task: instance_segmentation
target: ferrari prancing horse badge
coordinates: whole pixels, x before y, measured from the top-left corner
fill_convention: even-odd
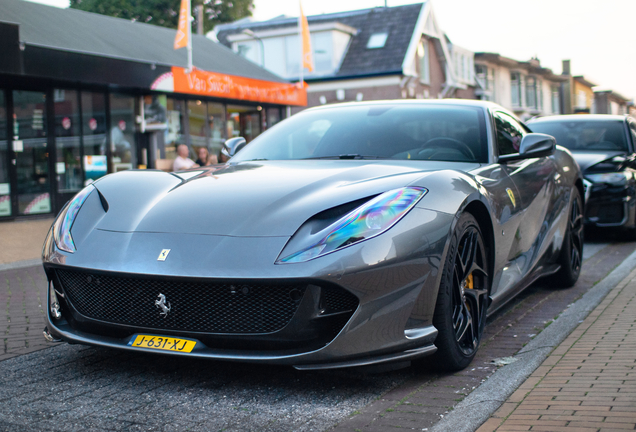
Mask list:
[[[516,202],[515,197],[513,191],[509,188],[507,188],[506,191],[512,203],[514,208],[516,208]]]
[[[158,258],[156,259],[159,261],[164,261],[166,260],[168,255],[170,251],[170,249],[163,249],[160,254]]]

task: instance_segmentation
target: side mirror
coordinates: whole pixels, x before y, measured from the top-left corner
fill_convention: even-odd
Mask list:
[[[241,137],[234,137],[236,138],[231,138],[225,141],[222,148],[221,153],[229,159],[235,155],[239,151],[247,144],[245,138]]]
[[[499,156],[499,161],[503,162],[547,156],[554,154],[556,147],[556,139],[550,135],[538,133],[529,133],[523,137],[520,144],[519,153]]]

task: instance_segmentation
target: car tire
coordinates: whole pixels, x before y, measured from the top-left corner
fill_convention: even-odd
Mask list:
[[[468,366],[477,352],[485,326],[491,279],[488,274],[488,256],[481,231],[475,218],[470,213],[463,213],[459,218],[450,241],[437,299],[433,321],[438,333],[435,343],[438,349],[430,360],[437,369],[448,371],[460,370]]]
[[[572,198],[568,214],[568,222],[560,254],[558,259],[558,263],[561,267],[557,273],[553,276],[552,281],[557,287],[564,288],[572,287],[577,281],[580,274],[583,257],[584,233],[583,203],[580,193],[575,186],[572,193]]]

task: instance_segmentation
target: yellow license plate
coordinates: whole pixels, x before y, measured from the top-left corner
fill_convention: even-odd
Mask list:
[[[169,337],[145,335],[138,335],[127,345],[134,347],[147,348],[159,350],[163,350],[177,352],[184,352],[188,353],[192,351],[196,344],[196,341]]]

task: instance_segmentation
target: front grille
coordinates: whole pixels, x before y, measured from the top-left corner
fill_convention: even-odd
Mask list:
[[[63,270],[57,270],[58,277],[73,307],[81,314],[89,318],[111,323],[159,329],[213,333],[252,334],[277,332],[286,326],[295,314],[306,289],[306,285],[256,284],[229,284],[192,282],[185,280],[175,280],[131,278]],[[163,294],[170,305],[170,310],[166,318],[160,316],[161,309],[154,303],[159,299],[159,294]],[[337,298],[342,294],[328,295],[324,298]],[[325,300],[333,304],[337,300]]]
[[[624,204],[621,202],[617,202],[613,203],[599,203],[588,207],[587,216],[589,219],[596,223],[612,223],[616,224],[621,222],[624,218]]]

